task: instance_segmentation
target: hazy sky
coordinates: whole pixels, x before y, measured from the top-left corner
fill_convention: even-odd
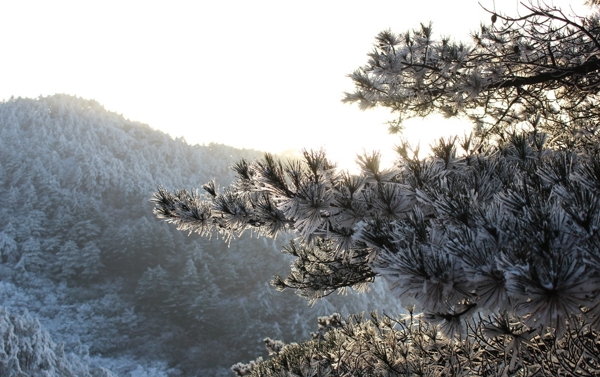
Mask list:
[[[433,21],[436,35],[453,35],[457,39],[468,39],[469,32],[476,29],[481,21],[489,22],[489,16],[478,4],[494,9],[494,0],[386,0],[220,1],[128,1],[0,0],[0,29],[3,51],[0,61],[0,100],[15,96],[29,97],[65,93],[99,101],[108,109],[176,136],[184,136],[188,142],[204,144],[215,142],[275,152],[323,147],[332,152],[333,157],[344,164],[362,150],[380,149],[387,154],[398,139],[387,134],[384,121],[392,118],[384,111],[361,111],[355,106],[340,103],[343,92],[352,90],[352,82],[345,76],[365,63],[376,33],[387,28],[400,32],[418,27],[419,23]],[[429,140],[441,131],[431,126],[439,123],[417,121],[406,133],[413,141],[420,135]],[[517,1],[496,0],[496,7],[511,12],[516,9]],[[557,5],[570,2],[554,0]],[[575,2],[580,10],[582,1]]]

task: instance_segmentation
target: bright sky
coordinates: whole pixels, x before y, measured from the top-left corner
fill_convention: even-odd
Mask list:
[[[355,106],[340,103],[344,91],[353,91],[352,82],[345,76],[365,63],[376,33],[387,28],[400,32],[418,27],[419,23],[433,21],[436,35],[451,35],[458,39],[468,40],[468,33],[490,17],[478,4],[478,0],[373,0],[366,1],[344,0],[260,0],[134,1],[0,0],[0,33],[4,52],[0,61],[0,100],[16,96],[29,97],[65,93],[99,101],[108,109],[176,136],[184,136],[189,143],[207,144],[213,142],[274,152],[324,147],[342,166],[348,166],[359,151],[379,149],[389,158],[398,138],[387,134],[385,121],[393,118],[385,111],[361,111]],[[462,133],[461,128],[436,120],[415,122],[405,133],[409,139],[427,144],[442,133]],[[498,0],[496,6],[513,13],[518,0]],[[479,0],[485,7],[494,8],[494,0]],[[569,4],[567,0],[555,0],[555,4]],[[582,1],[576,1],[580,10]]]

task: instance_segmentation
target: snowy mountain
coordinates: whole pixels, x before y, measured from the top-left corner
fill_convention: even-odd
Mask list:
[[[316,325],[316,317],[337,311],[354,312],[384,307],[386,299],[381,288],[369,296],[333,297],[312,307],[291,292],[278,293],[267,284],[274,273],[284,273],[289,267],[289,259],[278,252],[280,244],[250,237],[230,248],[221,239],[209,241],[185,234],[154,218],[149,200],[159,184],[171,188],[194,188],[214,178],[224,186],[234,178],[227,167],[240,158],[252,159],[262,153],[219,145],[192,145],[106,110],[97,102],[65,95],[56,95],[34,99],[12,99],[0,104],[0,304],[15,318],[24,318],[37,325],[52,346],[42,347],[38,358],[56,359],[57,352],[86,370],[131,377],[160,376],[229,375],[228,368],[235,362],[252,359],[265,353],[260,340],[267,336],[288,341],[307,338]]]

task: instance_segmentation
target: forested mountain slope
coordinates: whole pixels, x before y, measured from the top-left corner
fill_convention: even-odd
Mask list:
[[[312,307],[290,292],[279,293],[267,285],[271,275],[284,272],[289,266],[289,259],[277,252],[278,246],[259,239],[248,237],[230,248],[221,240],[204,240],[193,235],[187,236],[154,218],[149,200],[158,185],[166,185],[170,188],[195,187],[213,178],[226,185],[233,178],[228,167],[239,158],[253,159],[262,153],[219,145],[193,146],[106,110],[97,102],[64,95],[34,99],[12,99],[0,105],[0,303],[15,315],[38,319],[60,349],[88,363],[91,369],[102,367],[118,376],[186,376],[227,374],[228,367],[238,361],[253,359],[263,353],[261,339],[268,336],[289,341],[307,338],[316,325],[316,317],[336,311],[351,312],[383,308],[386,299],[381,288],[369,296],[331,297]]]

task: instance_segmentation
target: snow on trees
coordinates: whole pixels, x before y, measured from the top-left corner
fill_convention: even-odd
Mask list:
[[[116,377],[113,373],[103,368],[90,366],[87,359],[71,353],[65,353],[63,344],[57,344],[52,341],[48,332],[43,329],[37,319],[26,313],[22,315],[11,313],[4,308],[0,306],[0,375],[7,377],[38,376],[46,376],[51,377],[55,376],[110,377]]]
[[[384,31],[378,35],[368,63],[350,75],[357,89],[352,93],[346,93],[344,101],[358,104],[363,108],[381,106],[391,109],[398,119],[390,124],[390,131],[400,131],[403,120],[436,112],[449,116],[466,116],[475,124],[478,134],[484,136],[488,133],[503,134],[509,128],[522,123],[529,123],[552,135],[552,145],[572,147],[573,143],[594,142],[593,136],[597,128],[598,109],[596,95],[600,81],[597,72],[600,67],[599,16],[596,12],[586,17],[572,17],[558,8],[522,3],[522,15],[515,17],[492,13],[492,23],[481,26],[470,44],[453,42],[450,38],[434,39],[431,25],[422,24],[420,29],[400,34]]]
[[[157,184],[166,182],[175,187],[191,187],[197,179],[203,182],[215,175],[228,182],[234,177],[228,169],[229,161],[261,155],[256,151],[240,150],[222,145],[194,146],[175,141],[170,136],[102,109],[98,103],[66,95],[57,95],[35,99],[13,99],[0,103],[0,175],[0,303],[15,313],[27,308],[48,330],[55,341],[63,342],[65,354],[77,350],[80,343],[89,348],[90,358],[109,369],[138,376],[145,372],[133,372],[140,364],[148,375],[193,371],[202,375],[214,375],[236,362],[261,352],[262,345],[252,341],[269,335],[286,340],[308,336],[313,318],[348,304],[344,313],[358,312],[373,306],[385,306],[389,302],[384,295],[354,298],[332,297],[310,308],[293,295],[280,295],[271,290],[263,277],[271,271],[284,271],[290,259],[285,256],[264,257],[274,251],[278,242],[248,238],[231,249],[217,240],[197,242],[176,231],[166,223],[153,219],[148,199]],[[72,180],[77,167],[94,169],[95,184]]]
[[[402,305],[420,315],[407,321],[384,321],[397,337],[361,338],[356,331],[371,335],[381,321],[349,321],[341,331],[346,338],[327,339],[349,354],[371,348],[371,356],[360,356],[365,363],[402,375],[402,367],[418,373],[408,350],[396,353],[394,348],[421,338],[455,351],[439,356],[439,362],[452,364],[456,353],[471,359],[460,373],[492,371],[483,359],[498,362],[511,358],[505,369],[493,369],[498,375],[519,370],[525,375],[548,368],[584,375],[598,373],[600,362],[596,350],[579,337],[600,340],[600,156],[598,92],[600,88],[600,24],[598,11],[587,17],[575,17],[553,7],[528,3],[518,18],[491,12],[492,22],[473,35],[473,44],[455,43],[449,39],[435,40],[430,24],[398,36],[388,30],[379,34],[367,65],[350,75],[357,89],[343,99],[366,108],[381,106],[391,109],[398,117],[389,130],[400,132],[403,119],[435,113],[466,117],[475,124],[472,135],[439,141],[427,158],[421,158],[406,145],[400,145],[398,163],[391,169],[381,169],[378,153],[362,155],[358,160],[362,172],[356,176],[335,169],[323,152],[305,152],[303,161],[282,161],[269,154],[253,162],[241,161],[233,166],[239,180],[220,191],[213,181],[203,186],[205,194],[183,190],[171,192],[160,187],[153,198],[157,216],[177,225],[179,229],[207,236],[216,234],[229,240],[248,230],[271,238],[284,231],[294,232],[298,237],[283,250],[296,258],[287,277],[274,277],[273,284],[280,289],[290,288],[312,301],[346,287],[363,288],[378,277],[384,277]],[[325,371],[317,361],[332,357],[328,348],[306,368]],[[328,366],[347,374],[341,356]],[[278,367],[300,360],[297,352]],[[312,355],[323,344],[299,351]],[[350,338],[351,346],[339,346]],[[389,356],[381,347],[391,347]]]
[[[600,271],[597,261],[600,213],[594,209],[598,204],[598,189],[592,185],[600,176],[591,176],[600,164],[599,156],[580,156],[565,152],[534,149],[529,139],[516,136],[507,145],[484,146],[484,153],[459,155],[453,143],[437,150],[437,154],[424,160],[405,159],[395,173],[366,170],[377,165],[375,155],[365,159],[362,176],[354,178],[353,186],[347,174],[330,169],[317,170],[317,176],[326,181],[329,206],[321,208],[318,200],[305,194],[315,185],[315,175],[306,162],[299,172],[283,164],[276,176],[265,178],[273,169],[270,156],[251,165],[248,175],[222,194],[214,193],[212,206],[195,194],[161,190],[155,195],[159,214],[187,230],[216,231],[228,237],[241,232],[240,217],[248,227],[264,235],[274,234],[284,226],[297,231],[298,238],[283,250],[296,257],[290,276],[273,280],[277,287],[295,289],[308,298],[318,298],[344,287],[364,285],[379,275],[386,277],[402,302],[418,304],[425,311],[456,315],[458,305],[488,311],[513,309],[513,314],[527,317],[531,327],[553,325],[557,327],[572,313],[595,320]],[[311,217],[287,204],[292,200],[306,203],[313,200],[320,215]],[[324,155],[306,153],[307,161],[322,159],[322,166],[328,166]],[[530,148],[530,153],[519,156],[520,141]],[[303,234],[304,223],[308,223],[312,231]],[[219,207],[226,195],[228,205]]]

